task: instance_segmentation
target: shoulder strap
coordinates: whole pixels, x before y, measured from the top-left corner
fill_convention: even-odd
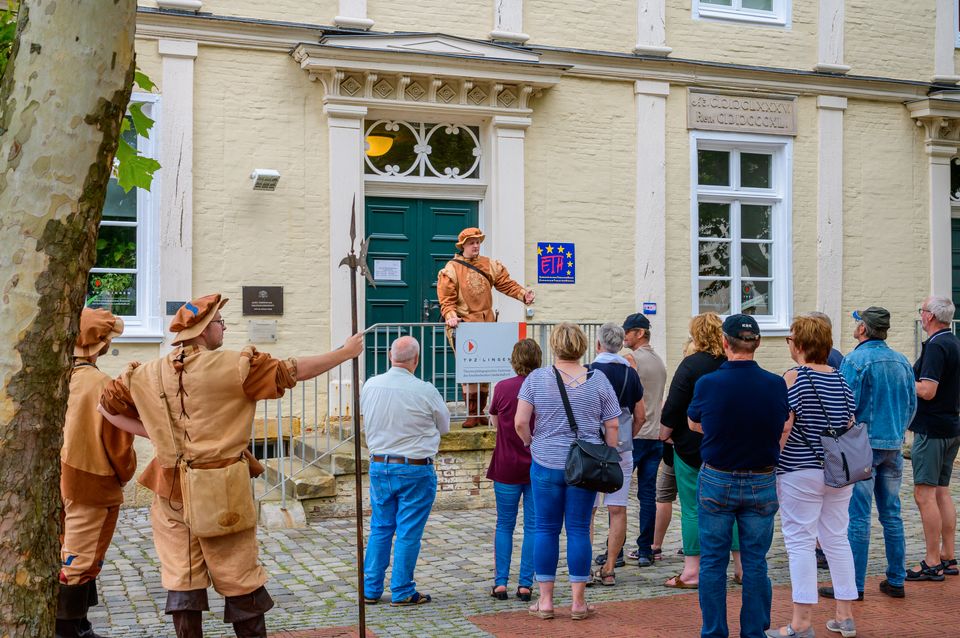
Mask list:
[[[450,261],[462,265],[467,268],[479,273],[485,277],[492,286],[494,283],[493,277],[479,268],[474,265],[460,259],[454,258]]]
[[[578,430],[566,390],[559,371],[554,365],[553,368],[561,397],[566,413],[569,425],[575,436],[575,438],[578,438]]]
[[[797,427],[796,420],[794,426],[805,444],[807,445],[821,464],[824,463],[824,459],[822,455],[817,452],[807,437],[802,427]],[[798,369],[805,373],[805,378],[807,378],[810,383],[815,395],[820,403],[825,415],[829,423],[829,418],[814,384],[811,376],[807,373],[805,368],[802,367]]]
[[[168,425],[175,450],[177,454],[176,464],[178,465],[183,459],[183,452],[175,434],[172,418],[170,414],[169,407],[163,384],[162,370],[167,359],[163,358],[159,360],[158,373],[158,386],[159,394],[163,407],[164,413],[167,419]]]

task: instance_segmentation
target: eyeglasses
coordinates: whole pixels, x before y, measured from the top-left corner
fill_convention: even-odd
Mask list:
[[[792,342],[794,341],[794,337],[792,336],[786,336],[785,339],[788,342]]]
[[[918,315],[921,315],[925,312],[931,312],[927,309],[922,307],[918,309]]]
[[[209,323],[213,324],[215,323],[220,325],[222,329],[225,328],[225,320],[221,319],[213,320]]]

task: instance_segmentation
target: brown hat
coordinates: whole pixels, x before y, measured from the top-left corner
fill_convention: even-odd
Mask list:
[[[85,307],[82,311],[80,321],[80,330],[74,348],[74,357],[90,357],[96,355],[105,347],[109,345],[112,339],[123,332],[124,326],[123,320],[104,309],[94,309]]]
[[[200,335],[216,314],[216,312],[226,304],[229,299],[221,299],[221,294],[212,294],[192,300],[180,307],[169,326],[171,332],[176,333],[176,337],[171,344],[177,344]]]
[[[485,240],[485,236],[479,228],[471,227],[463,230],[459,233],[458,240],[456,244],[457,249],[461,250],[466,240],[473,238],[479,238],[481,243]]]

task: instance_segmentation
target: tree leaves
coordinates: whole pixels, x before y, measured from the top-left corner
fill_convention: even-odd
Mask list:
[[[16,3],[12,0],[8,0],[7,5],[5,9],[0,10],[0,78],[4,74],[15,39],[17,22]]]
[[[144,73],[138,69],[136,69],[134,77],[134,84],[143,90],[151,93],[156,87],[155,83]]]
[[[155,122],[156,121],[143,113],[143,103],[131,103],[128,108],[133,127],[137,134],[145,138],[149,138],[149,132]]]
[[[127,141],[120,137],[116,155],[118,163],[117,170],[118,185],[126,192],[135,187],[149,190],[151,186],[154,172],[160,168],[160,163],[151,158],[140,155]]]

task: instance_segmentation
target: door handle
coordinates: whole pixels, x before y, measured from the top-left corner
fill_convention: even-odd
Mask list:
[[[422,307],[422,317],[424,322],[428,322],[429,320],[430,311],[440,307],[439,301],[433,301],[424,297]]]

